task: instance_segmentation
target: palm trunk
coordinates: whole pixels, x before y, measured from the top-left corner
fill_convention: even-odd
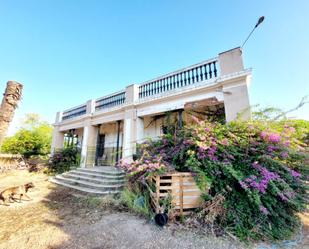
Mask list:
[[[19,100],[21,99],[22,93],[23,85],[15,81],[9,81],[8,80],[7,85],[2,101],[0,108],[0,149],[2,144],[2,143],[7,133],[9,125],[12,120],[14,116],[15,109],[17,108]]]

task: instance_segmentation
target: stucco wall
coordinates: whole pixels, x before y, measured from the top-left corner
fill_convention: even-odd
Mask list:
[[[150,138],[155,138],[161,135],[162,135],[162,127],[164,118],[156,119],[153,117],[144,117],[144,137],[145,139]]]

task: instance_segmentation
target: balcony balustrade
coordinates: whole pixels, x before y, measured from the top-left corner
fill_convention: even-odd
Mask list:
[[[66,120],[86,114],[86,105],[84,105],[71,109],[68,110],[63,112],[62,119],[62,120]]]
[[[95,107],[95,111],[102,110],[100,109],[105,109],[121,105],[125,102],[125,92],[123,91],[124,92],[117,93],[110,96],[101,98],[97,100],[96,99]]]
[[[218,74],[218,59],[214,58],[191,66],[165,75],[138,85],[138,98],[142,100],[163,93],[178,89],[195,84],[205,82],[209,80],[217,78]],[[106,109],[105,110],[125,104],[126,100],[126,94],[125,90],[113,94],[108,96],[105,96],[95,100],[95,112]],[[63,113],[62,120],[66,120],[86,114],[87,110],[86,104],[81,106],[68,110]]]
[[[190,85],[200,82],[212,79],[217,77],[218,72],[217,67],[217,58],[212,60],[203,62],[181,70],[168,74],[147,82],[139,86],[139,97],[140,99],[144,98],[172,90]]]

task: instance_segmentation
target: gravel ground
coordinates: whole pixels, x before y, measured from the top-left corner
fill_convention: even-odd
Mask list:
[[[66,232],[71,234],[70,239],[65,243],[61,245],[52,247],[53,248],[91,248],[95,249],[104,248],[150,248],[211,248],[243,248],[242,246],[236,243],[226,240],[210,237],[202,237],[189,233],[180,233],[174,234],[168,229],[162,229],[146,222],[142,219],[127,213],[113,213],[104,216],[101,220],[93,224],[70,225],[65,227]]]
[[[207,236],[201,236],[189,231],[179,230],[172,225],[161,229],[145,219],[129,213],[119,207],[108,198],[104,200],[83,195],[77,192],[49,183],[46,176],[38,174],[30,174],[25,171],[17,171],[6,175],[0,175],[0,189],[13,185],[22,184],[31,180],[37,186],[28,194],[34,200],[20,203],[13,203],[8,207],[0,205],[0,249],[17,249],[41,248],[60,249],[64,248],[73,249],[144,248],[182,248],[217,249],[250,248],[250,246],[242,244],[230,238]],[[304,245],[297,248],[306,248],[306,243]]]

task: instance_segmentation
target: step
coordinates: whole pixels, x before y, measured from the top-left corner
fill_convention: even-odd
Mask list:
[[[69,172],[61,174],[63,177],[78,180],[88,181],[90,182],[100,184],[119,184],[117,183],[123,184],[125,181],[123,177],[121,178],[112,179],[108,178],[98,178],[75,174],[70,172]]]
[[[94,167],[96,168],[77,168],[75,171],[91,173],[99,174],[110,175],[117,175],[124,176],[125,174],[124,172],[115,168],[116,169],[104,169],[103,166],[101,170],[101,168]]]
[[[67,178],[60,175],[58,175],[54,178],[56,179],[63,182],[84,187],[96,189],[105,191],[114,190],[120,189],[123,188],[124,184],[99,184],[88,182],[89,181],[78,180]]]
[[[115,190],[103,191],[95,189],[85,187],[74,185],[60,181],[54,178],[50,178],[49,181],[56,184],[66,187],[78,190],[89,194],[102,195],[110,195],[120,193],[120,191],[119,190]]]
[[[96,178],[109,179],[124,179],[124,176],[126,175],[111,175],[103,174],[99,174],[95,172],[91,172],[83,171],[71,170],[73,171],[69,171],[70,173],[71,174],[90,177]]]

